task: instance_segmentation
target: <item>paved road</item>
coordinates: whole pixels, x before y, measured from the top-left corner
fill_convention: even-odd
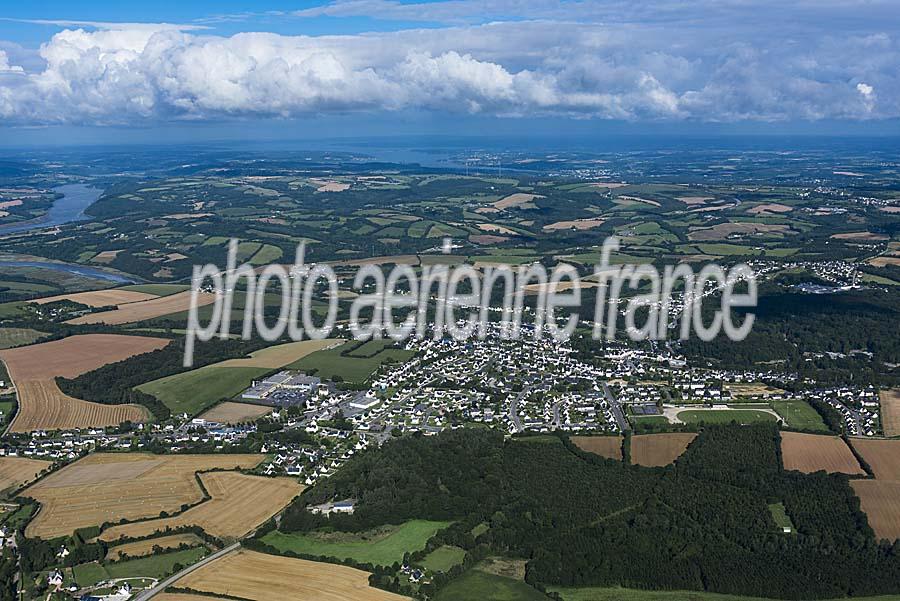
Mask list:
[[[610,406],[612,412],[615,418],[620,431],[624,432],[631,429],[621,405],[613,395],[607,383],[603,381],[602,385],[604,394]]]
[[[197,563],[162,581],[152,588],[141,592],[135,597],[133,601],[146,601],[158,594],[163,592],[164,589],[172,585],[177,581],[188,574],[213,561],[239,548],[241,542],[237,542],[211,555]]]
[[[525,398],[530,392],[530,387],[526,387],[511,401],[508,414],[511,422],[516,432],[522,432],[524,429],[522,425],[521,420],[518,414],[518,405],[524,397]]]

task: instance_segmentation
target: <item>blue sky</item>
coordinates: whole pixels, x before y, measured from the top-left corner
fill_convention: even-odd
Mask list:
[[[655,0],[442,0],[411,2],[396,0],[334,0],[318,2],[80,2],[55,1],[0,5],[0,120],[15,141],[43,141],[62,135],[84,140],[242,137],[319,137],[351,135],[494,133],[527,131],[590,135],[606,132],[651,132],[896,134],[900,129],[900,15],[893,0]]]

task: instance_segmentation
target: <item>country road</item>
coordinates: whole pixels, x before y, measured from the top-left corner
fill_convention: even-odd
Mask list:
[[[158,583],[155,587],[141,592],[135,596],[133,601],[146,601],[160,593],[183,577],[201,567],[239,548],[241,542],[237,542],[209,556],[197,563],[190,566]]]

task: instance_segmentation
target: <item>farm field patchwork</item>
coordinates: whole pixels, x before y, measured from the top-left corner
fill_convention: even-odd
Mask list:
[[[661,434],[636,435],[631,437],[631,463],[648,467],[655,467],[669,465],[679,457],[696,437],[695,433],[665,433]]]
[[[174,586],[216,595],[221,594],[257,601],[269,601],[275,598],[284,601],[400,601],[408,598],[368,586],[368,572],[342,566],[264,554],[246,550],[240,550],[207,564],[177,581]]]
[[[139,405],[108,405],[75,399],[62,393],[55,382],[57,376],[70,378],[114,362],[162,348],[169,343],[167,339],[109,334],[90,334],[73,336],[60,340],[0,351],[0,357],[5,363],[12,379],[18,389],[19,409],[10,429],[15,432],[25,432],[37,429],[79,428],[117,425],[123,421],[141,422],[148,420],[148,411]]]
[[[50,462],[18,457],[0,457],[0,492],[10,488],[17,488],[35,479],[39,473],[52,465]]]
[[[274,531],[263,537],[263,542],[281,551],[292,551],[299,554],[304,554],[342,559],[352,559],[358,562],[389,566],[396,561],[402,561],[404,553],[419,550],[425,547],[426,542],[438,531],[448,526],[449,522],[436,522],[421,520],[413,520],[398,526],[386,526],[364,534],[334,532],[330,533],[290,534]]]
[[[584,451],[596,454],[609,459],[613,459],[618,461],[622,461],[622,445],[623,439],[619,436],[574,436],[570,438],[574,444]]]
[[[196,480],[195,472],[216,469],[248,469],[260,464],[263,455],[155,455],[139,453],[119,454],[95,453],[56,472],[27,489],[23,494],[36,499],[42,504],[41,512],[28,526],[26,535],[46,538],[67,535],[79,528],[117,522],[122,519],[131,520],[156,517],[161,511],[176,512],[185,504],[193,504],[202,500],[203,494]]]
[[[781,444],[784,468],[788,470],[795,470],[807,473],[811,473],[822,470],[831,473],[844,473],[852,475],[865,475],[865,471],[861,467],[850,449],[842,439],[836,436],[810,434],[781,431]]]
[[[323,349],[340,346],[345,340],[339,339],[324,339],[320,340],[306,340],[268,347],[252,353],[247,358],[231,359],[215,364],[216,367],[240,367],[276,369],[297,361],[310,354]]]
[[[198,475],[210,495],[210,499],[176,516],[115,526],[104,531],[100,538],[107,541],[114,541],[123,536],[134,538],[146,536],[165,529],[191,525],[199,526],[208,533],[219,538],[234,538],[243,536],[287,505],[293,498],[301,493],[304,487],[294,478],[271,478],[241,474],[237,472],[211,472]]]
[[[285,367],[289,369],[311,372],[324,379],[333,379],[337,377],[346,382],[362,383],[384,362],[392,359],[398,362],[406,361],[412,356],[413,352],[400,349],[388,348],[393,344],[392,340],[371,341],[372,347],[368,342],[365,346],[370,347],[366,356],[359,356],[360,348],[347,355],[341,355],[349,343],[333,348],[317,351]]]

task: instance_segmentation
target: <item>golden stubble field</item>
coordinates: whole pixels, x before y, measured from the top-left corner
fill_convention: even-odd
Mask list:
[[[196,479],[196,473],[216,469],[249,469],[259,464],[264,457],[260,455],[157,455],[140,453],[118,454],[96,453],[78,461],[51,475],[25,490],[23,494],[41,502],[41,510],[26,529],[26,536],[46,539],[70,534],[76,529],[125,519],[132,520],[156,517],[161,511],[176,512],[185,504],[193,504],[203,500],[203,493]]]
[[[110,325],[118,325],[142,321],[189,310],[191,301],[191,291],[183,291],[172,295],[118,305],[116,310],[98,312],[81,316],[66,322],[73,324],[93,324],[102,323]],[[215,294],[209,293],[199,293],[197,303],[198,308],[215,302]]]
[[[101,307],[116,306],[129,303],[151,300],[158,297],[155,295],[134,291],[115,289],[66,294],[41,298],[29,301],[36,304],[45,304],[58,301],[66,300],[93,307]]]
[[[269,601],[275,599],[283,601],[400,601],[409,598],[368,586],[368,572],[343,566],[264,554],[246,550],[239,550],[205,565],[176,582],[175,587],[186,588],[214,595],[225,595],[258,601]]]
[[[894,540],[900,538],[900,440],[886,440],[854,438],[850,442],[859,454],[871,468],[875,476],[875,480],[854,480],[850,482],[860,501],[862,510],[866,513],[870,525],[878,538],[884,538]]]
[[[19,410],[11,426],[12,432],[26,432],[40,429],[45,430],[96,427],[115,425],[127,420],[138,422],[146,421],[149,416],[145,408],[137,405],[109,405],[85,401],[63,394],[55,382],[57,376],[71,378],[114,362],[162,348],[169,343],[168,339],[110,334],[89,334],[68,337],[60,340],[0,351],[0,358],[5,364],[18,392]]]
[[[647,467],[659,467],[671,464],[686,450],[688,446],[696,437],[696,433],[664,433],[660,434],[634,435],[631,439],[631,463]]]
[[[619,436],[573,436],[570,440],[583,451],[590,452],[609,459],[613,459],[618,461],[622,461],[622,445],[623,439]]]
[[[850,449],[842,439],[836,436],[822,435],[792,432],[781,432],[781,445],[784,468],[788,470],[794,470],[806,473],[813,473],[819,471],[825,471],[831,473],[843,473],[851,475],[865,475],[865,471],[861,467]]]
[[[880,395],[881,415],[883,428],[886,436],[900,436],[900,389],[881,390]]]
[[[52,465],[50,462],[17,457],[0,457],[0,492],[9,488],[16,488],[34,480],[41,471],[48,468]]]
[[[115,526],[103,532],[100,538],[106,541],[113,541],[123,537],[140,537],[163,531],[168,527],[174,528],[187,525],[199,526],[208,533],[219,538],[236,538],[244,536],[278,512],[305,489],[295,478],[272,478],[247,475],[235,472],[209,472],[199,476],[211,499],[173,517]]]
[[[154,547],[159,547],[165,550],[172,549],[177,549],[180,545],[185,544],[192,546],[203,546],[204,544],[200,538],[191,533],[183,533],[128,543],[110,548],[107,553],[106,558],[113,561],[117,560],[124,555],[134,558],[143,556],[152,555]]]

